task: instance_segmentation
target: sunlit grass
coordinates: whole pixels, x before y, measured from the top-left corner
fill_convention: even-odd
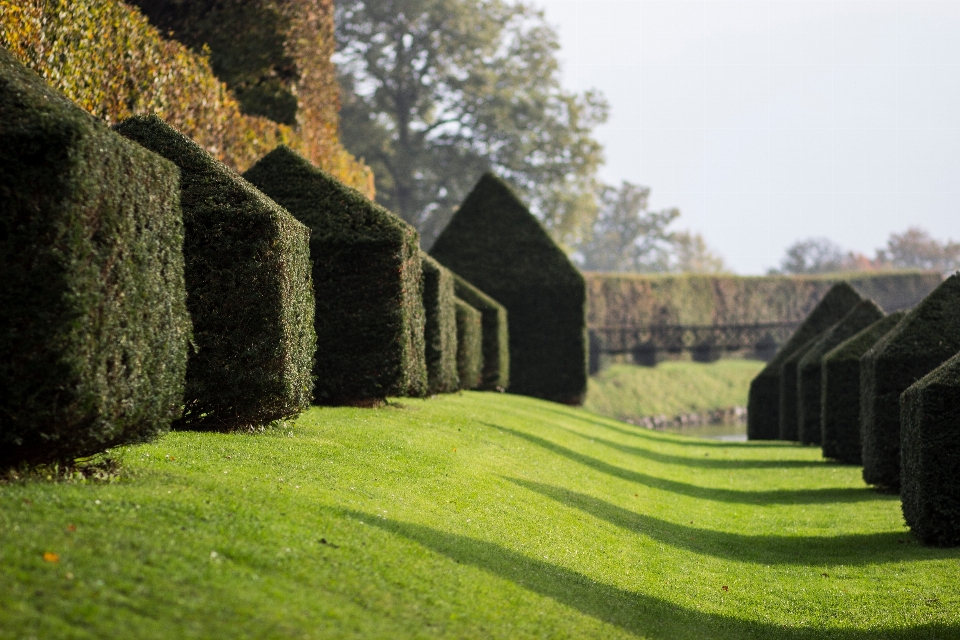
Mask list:
[[[960,551],[924,548],[903,527],[898,498],[866,489],[857,468],[825,464],[817,449],[771,443],[718,443],[647,431],[566,407],[509,395],[468,393],[423,401],[405,400],[381,409],[313,409],[292,426],[253,435],[174,433],[154,444],[115,451],[120,467],[114,482],[56,482],[37,479],[0,485],[0,638],[536,638],[551,637],[752,638],[960,638]]]

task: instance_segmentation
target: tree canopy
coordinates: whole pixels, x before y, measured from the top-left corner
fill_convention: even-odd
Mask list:
[[[340,0],[336,6],[337,60],[342,90],[341,131],[345,146],[372,166],[377,177],[377,199],[420,230],[425,247],[430,245],[481,174],[491,169],[512,184],[558,241],[575,239],[596,214],[596,169],[602,161],[602,147],[592,136],[593,128],[607,119],[607,104],[598,92],[573,93],[561,87],[557,34],[546,22],[543,12],[526,3],[492,0]]]

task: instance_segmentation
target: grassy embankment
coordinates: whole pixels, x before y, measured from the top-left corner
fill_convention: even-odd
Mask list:
[[[120,470],[114,482],[55,482],[37,479],[0,485],[0,638],[584,638],[960,638],[960,551],[918,546],[903,526],[898,498],[866,489],[858,468],[824,464],[817,449],[771,443],[718,443],[643,430],[571,408],[509,395],[468,393],[376,409],[312,409],[291,427],[254,435],[173,433],[153,444],[116,450]]]
[[[587,398],[583,408],[598,414],[619,419],[645,416],[665,415],[669,417],[685,414],[746,405],[750,382],[764,366],[763,362],[753,360],[727,359],[708,364],[689,362],[662,362],[655,367],[615,364],[590,378]]]

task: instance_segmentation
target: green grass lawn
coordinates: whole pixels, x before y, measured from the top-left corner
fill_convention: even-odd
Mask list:
[[[288,428],[247,435],[173,433],[156,443],[114,451],[120,469],[112,482],[59,482],[37,479],[0,485],[0,638],[630,638],[960,638],[960,551],[918,546],[903,526],[898,498],[866,489],[857,468],[824,463],[818,449],[772,443],[719,443],[648,431],[575,409],[510,395],[467,393],[375,409],[313,409]]]
[[[623,364],[615,364],[589,379],[587,398],[583,408],[601,415],[620,418],[663,415],[670,417],[682,414],[746,405],[750,382],[766,364],[755,360],[729,359],[707,364],[691,362],[663,362],[654,367],[645,367]]]

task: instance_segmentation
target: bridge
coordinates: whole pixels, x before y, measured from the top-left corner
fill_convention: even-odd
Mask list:
[[[665,353],[676,354],[686,351],[690,352],[696,361],[712,361],[720,357],[724,352],[749,351],[758,359],[769,360],[780,346],[786,342],[801,322],[778,322],[772,323],[711,325],[651,325],[644,327],[619,326],[593,327],[589,329],[590,341],[590,368],[592,373],[599,369],[601,355],[630,355],[635,363],[650,366],[656,364],[658,355]]]

